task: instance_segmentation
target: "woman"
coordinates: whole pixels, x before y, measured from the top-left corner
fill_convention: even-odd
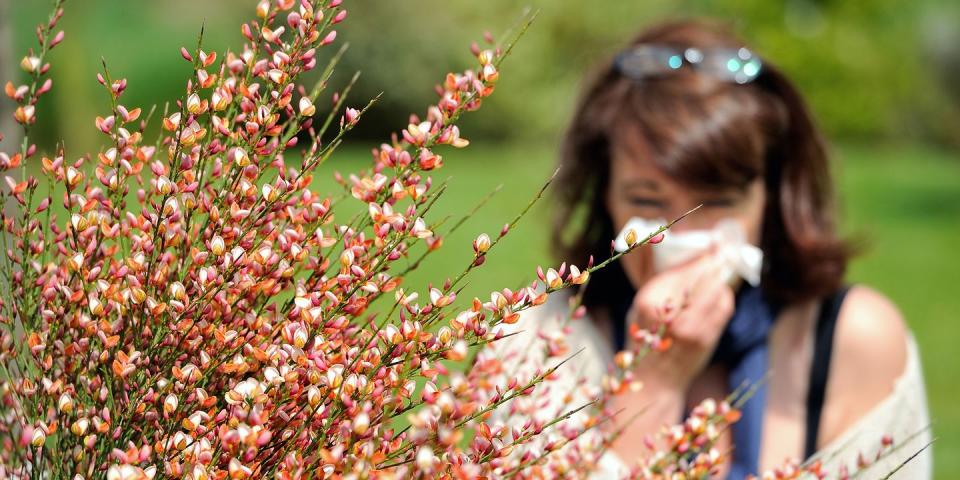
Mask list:
[[[673,346],[666,353],[646,357],[637,373],[645,385],[641,391],[620,397],[621,419],[645,409],[612,447],[612,456],[625,464],[643,452],[642,439],[705,398],[722,398],[744,383],[758,386],[720,451],[734,450],[727,478],[738,478],[783,464],[785,459],[807,459],[815,454],[834,470],[843,460],[852,467],[858,451],[872,456],[885,433],[902,442],[928,426],[926,403],[916,346],[896,307],[881,294],[863,285],[846,286],[843,277],[852,248],[838,236],[833,218],[831,181],[826,148],[799,93],[775,67],[757,57],[724,29],[702,22],[677,22],[648,28],[587,83],[562,147],[561,174],[556,184],[560,204],[554,230],[559,259],[581,265],[610,256],[610,242],[631,218],[671,220],[702,204],[667,233],[667,238],[733,221],[749,244],[759,246],[763,257],[758,286],[731,280],[716,246],[668,268],[655,268],[653,255],[661,245],[639,248],[592,278],[583,298],[591,322],[580,322],[579,340],[586,348],[587,363],[606,364],[625,345],[629,324],[655,329],[668,316]],[[870,471],[885,474],[922,446],[926,432]],[[931,457],[926,452],[900,471],[904,478],[929,478]]]

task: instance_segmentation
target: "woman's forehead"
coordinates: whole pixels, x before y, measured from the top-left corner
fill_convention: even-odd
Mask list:
[[[611,185],[618,189],[626,191],[647,191],[655,193],[668,193],[673,196],[682,195],[697,195],[721,193],[745,190],[749,185],[741,186],[725,185],[718,179],[715,183],[693,184],[666,172],[649,156],[633,154],[626,151],[615,151],[612,158]]]
[[[684,187],[681,183],[664,172],[648,157],[622,153],[613,155],[613,160],[611,180],[611,184],[622,190],[642,190],[656,192],[685,191],[690,189]]]
[[[641,188],[659,189],[662,184],[679,183],[678,179],[673,178],[663,170],[653,158],[653,152],[646,146],[646,142],[639,139],[631,141],[615,141],[612,147],[611,156],[613,175],[620,184]]]

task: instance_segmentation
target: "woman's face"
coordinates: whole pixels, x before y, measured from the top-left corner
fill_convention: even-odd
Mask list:
[[[742,189],[692,189],[661,172],[655,165],[639,141],[628,147],[614,145],[612,152],[610,179],[606,196],[606,205],[612,219],[615,232],[619,232],[632,217],[672,220],[702,204],[702,207],[672,227],[670,231],[677,232],[690,230],[711,229],[720,219],[731,218],[737,220],[744,228],[749,242],[759,246],[766,195],[762,178],[758,177]],[[651,252],[650,248],[640,248],[621,259],[625,272],[636,289],[653,275]],[[646,232],[638,232],[642,239]]]

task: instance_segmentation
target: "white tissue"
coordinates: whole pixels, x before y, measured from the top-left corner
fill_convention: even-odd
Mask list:
[[[732,219],[722,219],[713,229],[688,231],[667,234],[662,242],[653,246],[654,270],[658,272],[686,262],[707,250],[715,244],[726,268],[726,275],[729,281],[738,276],[754,286],[759,286],[764,253],[757,247],[747,242],[745,232],[740,223]],[[615,249],[621,253],[629,248],[625,238],[629,230],[634,230],[639,242],[668,222],[661,220],[649,220],[638,217],[630,218],[615,240]]]

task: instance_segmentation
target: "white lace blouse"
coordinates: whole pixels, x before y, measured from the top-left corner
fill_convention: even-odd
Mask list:
[[[855,472],[859,453],[872,462],[884,435],[892,436],[895,450],[868,467],[859,478],[883,478],[930,442],[929,417],[920,359],[914,338],[911,334],[908,339],[908,353],[906,367],[889,396],[875,406],[850,428],[815,455],[823,464],[830,478],[835,478],[844,464],[850,472]],[[552,295],[548,303],[525,312],[519,322],[505,327],[512,336],[494,343],[493,353],[499,355],[521,351],[530,352],[542,347],[545,341],[536,332],[558,331],[562,322],[569,324],[573,331],[566,338],[571,353],[583,349],[560,375],[549,389],[557,394],[542,411],[553,411],[552,405],[572,404],[569,392],[582,392],[581,403],[586,403],[588,390],[577,384],[580,378],[596,386],[607,372],[614,353],[606,339],[589,318],[570,321],[566,320],[567,301],[563,295]],[[893,477],[914,480],[932,479],[932,450],[928,448],[905,464]],[[627,472],[627,465],[612,452],[606,452],[600,460],[598,470],[590,477],[597,479],[620,478]],[[545,362],[539,355],[524,355],[522,370],[548,367],[557,362]],[[505,421],[506,411],[498,412]]]

